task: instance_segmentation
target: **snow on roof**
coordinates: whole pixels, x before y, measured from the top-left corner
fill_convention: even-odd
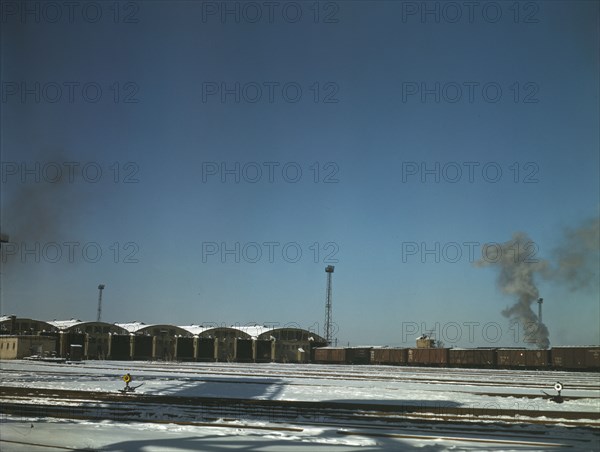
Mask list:
[[[188,326],[179,326],[179,328],[181,328],[189,332],[194,335],[198,335],[204,332],[215,328],[213,327],[207,327],[203,325],[190,325]]]
[[[255,325],[253,326],[244,326],[234,325],[230,326],[211,324],[204,325],[202,324],[198,325],[177,326],[195,335],[201,334],[206,331],[218,329],[230,329],[238,331],[249,335],[254,338],[263,333],[272,330],[272,327],[271,329],[264,326]]]
[[[97,324],[105,325],[113,327],[117,327],[121,326],[117,324],[112,324],[104,322],[90,321],[82,321],[78,319],[72,319],[68,320],[56,320],[45,322],[59,329],[60,330],[65,331],[80,325]]]
[[[0,317],[0,323],[3,322],[10,320],[11,320],[11,316],[5,315],[1,316]]]
[[[247,325],[243,326],[237,325],[233,325],[229,326],[213,324],[202,325],[204,324],[195,325],[179,326],[179,327],[189,332],[194,335],[199,335],[207,331],[219,329],[231,329],[245,334],[251,337],[252,339],[256,339],[260,336],[273,331],[283,329],[287,329],[289,328],[279,326],[275,327],[270,327],[263,325]],[[317,334],[309,331],[307,332],[313,336],[310,337],[321,337]],[[303,330],[302,328],[293,327],[292,329],[298,329]]]
[[[76,319],[71,319],[69,320],[56,320],[46,322],[56,327],[61,330],[64,330],[83,323],[89,323]]]
[[[255,324],[245,325],[230,325],[232,326],[219,325],[211,322],[204,324],[181,326],[165,324],[148,324],[138,321],[131,321],[133,322],[108,324],[119,327],[131,333],[135,333],[143,329],[155,326],[170,326],[182,329],[193,335],[199,335],[207,331],[218,329],[232,329],[250,337],[255,340],[260,336],[273,331],[283,329],[294,329],[305,330],[297,326],[290,327],[282,326],[271,327],[264,325]],[[97,322],[93,321],[82,321],[78,319],[70,319],[68,320],[56,320],[45,322],[61,330],[67,330],[78,325]],[[0,316],[0,322],[4,322],[10,320],[10,316]],[[308,331],[313,339],[317,338],[321,339],[318,334]]]
[[[120,327],[130,332],[130,333],[134,333],[143,328],[145,328],[152,325],[148,325],[142,322],[136,321],[132,321],[134,322],[124,323],[115,323],[115,325]]]
[[[145,330],[157,327],[161,327],[170,329],[183,330],[175,333],[179,335],[188,333],[192,334],[200,334],[196,332],[191,330],[190,331],[190,327],[186,327],[169,324],[145,324],[144,322],[134,321],[135,322],[124,323],[120,323],[114,324],[117,326],[126,330],[130,333],[136,333],[141,332]],[[161,329],[161,334],[163,331]]]
[[[234,327],[237,329],[247,334],[252,338],[255,339],[262,334],[266,333],[271,331],[276,328],[269,328],[265,326],[257,325],[253,325],[255,326],[244,326]]]
[[[252,337],[252,338],[256,338],[260,334],[270,330],[265,327],[256,325],[254,326],[244,326],[234,325],[230,326],[220,325],[215,325],[209,324],[205,325],[197,325],[179,326],[177,327],[184,329],[192,334],[197,335],[201,334],[207,331],[221,329],[229,329],[244,333]]]
[[[44,320],[41,320],[29,318],[24,318],[15,316],[7,315],[2,315],[4,316],[0,316],[0,323],[2,323],[13,320],[12,319],[12,317],[14,317],[16,321],[33,321],[35,322],[50,323]]]

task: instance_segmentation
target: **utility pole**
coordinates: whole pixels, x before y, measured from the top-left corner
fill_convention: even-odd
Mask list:
[[[331,345],[332,341],[333,328],[332,323],[332,275],[334,271],[334,266],[328,265],[325,270],[327,274],[327,281],[326,302],[325,325],[324,324],[325,331],[324,335],[327,343],[327,345]]]

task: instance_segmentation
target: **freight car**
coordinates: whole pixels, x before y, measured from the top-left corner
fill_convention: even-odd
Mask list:
[[[550,358],[550,350],[536,350],[520,348],[515,349],[497,349],[497,368],[511,368],[516,369],[520,368],[535,369],[545,369],[549,367],[551,361]]]
[[[372,347],[348,347],[346,348],[330,347],[315,348],[315,363],[332,364],[369,364],[370,360]]]
[[[353,347],[346,350],[346,360],[348,364],[370,364],[370,359],[372,347]]]
[[[315,348],[314,351],[315,355],[314,360],[316,363],[327,364],[346,364],[346,348],[327,347]]]
[[[552,361],[551,361],[553,369],[562,370],[585,370],[589,371],[594,370],[600,370],[600,347],[553,347],[551,351]]]
[[[371,363],[374,364],[399,365],[406,365],[408,361],[408,350],[404,348],[389,348],[373,348],[371,351]]]
[[[486,349],[482,348],[472,349],[457,349],[449,349],[449,365],[452,367],[486,368],[494,368],[497,364],[497,349]]]
[[[409,365],[414,365],[433,366],[444,367],[448,365],[449,359],[449,348],[410,348],[408,351],[408,357],[407,361]]]

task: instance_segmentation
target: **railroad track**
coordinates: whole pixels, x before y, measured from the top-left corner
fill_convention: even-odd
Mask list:
[[[464,386],[467,375],[474,385],[481,386],[481,392],[468,392],[474,395],[497,397],[538,398],[542,394],[513,394],[489,392],[483,383],[485,377],[493,378],[496,386],[524,389],[547,389],[551,385],[540,382],[540,378],[554,382],[554,372],[529,373],[519,381],[510,381],[526,373],[491,372],[476,379],[474,372],[417,368],[370,373],[374,366],[337,371],[342,366],[310,366],[286,369],[278,365],[206,365],[171,363],[111,362],[108,368],[87,362],[82,366],[68,366],[44,365],[44,370],[2,366],[3,384],[0,388],[0,413],[5,417],[29,419],[55,418],[97,422],[102,421],[190,425],[200,427],[226,427],[240,429],[271,430],[298,434],[308,427],[328,428],[340,435],[395,439],[437,440],[478,443],[480,450],[496,445],[501,448],[523,445],[536,449],[548,447],[561,449],[571,447],[580,433],[582,445],[600,444],[600,412],[540,411],[533,409],[513,409],[508,404],[502,409],[491,403],[484,408],[456,404],[450,401],[408,401],[397,404],[321,401],[317,402],[161,395],[145,392],[124,395],[114,392],[53,388],[72,381],[107,382],[125,372],[134,373],[138,382],[158,380],[186,385],[195,382],[313,386],[341,386],[335,380],[344,380],[343,387],[366,388],[360,381],[389,380],[388,390],[400,390],[399,386],[390,383],[431,382]],[[596,390],[597,374],[560,373],[559,380],[569,382],[568,389]],[[439,371],[446,372],[446,378],[434,378]],[[50,386],[31,388],[28,380],[35,384]],[[414,377],[423,371],[423,378]],[[336,373],[328,373],[328,369],[335,369]]]
[[[528,379],[539,381],[540,377],[552,383],[557,379],[567,379],[573,383],[600,389],[600,384],[587,384],[591,382],[597,382],[596,373],[587,372],[545,371],[542,375],[537,371],[493,369],[482,369],[478,370],[457,368],[421,367],[375,365],[320,365],[316,364],[287,370],[283,364],[271,369],[270,364],[259,364],[249,365],[212,363],[208,364],[189,363],[185,366],[180,363],[156,363],[136,362],[131,364],[140,369],[158,371],[164,371],[166,367],[184,373],[198,373],[248,375],[246,376],[267,375],[332,379],[372,379],[391,380],[412,378],[416,381],[432,381],[453,383],[457,381],[477,382],[488,383],[487,373],[496,378],[503,377],[497,382],[505,385],[508,378],[513,377],[519,380]],[[439,374],[444,372],[456,378],[441,378]]]
[[[403,429],[394,428],[393,432],[371,427],[362,430],[359,426],[343,426],[335,425],[334,430],[337,435],[393,439],[428,441],[435,444],[441,441],[453,443],[457,445],[472,444],[473,450],[479,450],[491,447],[523,447],[541,449],[549,449],[556,448],[560,450],[576,447],[594,447],[598,442],[598,438],[587,431],[585,437],[568,438],[558,435],[550,435],[543,431],[530,431],[525,434],[515,431],[503,431],[473,428],[466,430],[443,429],[423,430],[410,425]],[[258,431],[268,435],[272,433],[292,433],[296,438],[304,432],[304,428],[271,426],[249,424],[229,423],[184,422],[172,421],[145,421],[144,424],[170,424],[184,426],[234,429],[238,431],[248,431],[255,436]],[[87,447],[84,449],[53,444],[46,442],[37,442],[0,438],[0,443],[30,447],[47,448],[54,450],[94,450]],[[322,445],[312,440],[312,447]]]
[[[32,425],[36,418],[54,418],[95,422],[108,420],[118,423],[169,424],[198,427],[225,428],[240,430],[287,433],[294,435],[302,434],[306,428],[315,427],[330,429],[339,435],[394,439],[415,439],[425,441],[450,441],[459,444],[472,443],[475,448],[526,446],[530,448],[555,448],[564,449],[580,445],[585,447],[598,443],[600,439],[598,416],[592,421],[546,419],[550,415],[565,417],[565,413],[544,412],[545,419],[523,419],[520,415],[507,420],[508,410],[462,410],[458,407],[446,408],[444,412],[432,412],[432,407],[349,404],[326,402],[300,402],[217,398],[201,398],[154,396],[124,396],[116,394],[65,390],[49,390],[0,387],[2,420],[10,416]],[[0,442],[36,446],[46,445],[2,438]]]
[[[483,380],[479,374],[479,379],[466,379],[470,374],[459,373],[458,378],[436,377],[436,370],[439,375],[440,369],[412,368],[408,376],[401,374],[409,372],[404,369],[393,367],[394,371],[400,369],[405,371],[386,375],[368,374],[347,372],[334,374],[324,371],[283,371],[279,368],[275,369],[261,369],[261,364],[253,367],[237,366],[216,366],[212,365],[208,368],[201,366],[194,367],[188,366],[167,365],[168,367],[137,362],[133,363],[123,362],[123,371],[142,371],[169,374],[169,377],[160,377],[164,379],[180,379],[182,375],[197,375],[201,381],[200,376],[210,376],[214,375],[257,378],[258,377],[287,377],[301,379],[341,380],[354,381],[381,381],[432,384],[438,384],[491,387],[505,387],[516,386],[527,389],[547,389],[559,378],[567,382],[569,390],[585,390],[600,391],[600,384],[594,383],[597,379],[597,373],[582,382],[579,374],[561,372],[562,375],[551,375],[546,377],[546,381],[540,382],[540,374],[532,374],[531,378],[537,380],[532,382],[522,381],[526,376],[515,372],[508,375],[521,378],[519,382],[503,380]],[[88,376],[86,372],[56,371],[44,372],[44,376]],[[86,365],[84,369],[107,370],[104,366]],[[107,374],[103,375],[93,374],[94,378],[102,377],[109,378],[114,378],[114,374]],[[22,370],[3,369],[3,372],[14,372],[22,375]],[[423,376],[415,377],[414,372],[423,373]],[[297,383],[287,382],[288,385],[298,385]],[[175,371],[179,375],[172,375]],[[38,379],[38,375],[33,376]]]
[[[200,416],[225,417],[234,415],[241,418],[294,419],[300,417],[304,419],[338,419],[388,423],[400,421],[408,418],[421,419],[485,420],[489,421],[548,424],[564,423],[600,427],[600,412],[550,411],[467,407],[448,402],[420,404],[385,404],[327,401],[296,401],[227,398],[217,397],[192,397],[137,394],[124,395],[116,393],[57,389],[11,387],[1,386],[0,391],[2,413],[8,414],[62,417],[67,414],[74,415],[94,415],[99,418],[105,416],[109,418],[133,412],[143,419],[143,412],[163,412],[165,407],[177,407],[187,415]]]
[[[368,437],[390,440],[450,441],[459,444],[471,444],[474,449],[482,450],[492,447],[527,447],[537,450],[549,448],[564,449],[581,446],[593,449],[600,441],[600,413],[586,413],[562,411],[535,411],[463,407],[442,403],[438,406],[411,404],[397,405],[330,402],[312,402],[224,398],[168,396],[141,394],[121,394],[108,392],[0,386],[0,420],[11,418],[35,423],[36,419],[53,418],[91,422],[112,421],[116,425],[127,423],[171,424],[196,427],[227,428],[259,432],[298,435],[311,428],[328,429],[338,435]],[[0,438],[0,444],[9,446],[12,439]],[[32,447],[45,445],[31,443]],[[20,446],[30,445],[24,442]]]

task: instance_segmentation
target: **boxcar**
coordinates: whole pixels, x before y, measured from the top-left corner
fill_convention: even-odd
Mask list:
[[[496,349],[449,349],[449,366],[458,367],[492,368],[496,366]]]
[[[346,348],[327,347],[323,347],[314,349],[315,354],[314,361],[317,363],[342,364],[346,363]]]
[[[407,364],[407,349],[403,348],[375,348],[371,350],[371,364],[405,365]]]
[[[552,356],[552,366],[557,369],[572,370],[596,370],[600,369],[600,347],[553,347],[551,352]]]
[[[344,364],[347,362],[346,359],[346,349],[344,348],[329,348],[327,352],[328,361],[329,363]]]
[[[370,362],[371,350],[373,349],[370,347],[354,347],[350,348],[346,348],[346,364],[369,364]]]
[[[445,366],[448,364],[449,356],[449,349],[445,348],[410,348],[408,351],[408,364],[430,366]]]
[[[586,354],[586,370],[600,370],[600,347],[589,347]]]
[[[499,368],[522,368],[541,369],[549,367],[550,361],[550,350],[517,349],[497,349],[497,364]]]

